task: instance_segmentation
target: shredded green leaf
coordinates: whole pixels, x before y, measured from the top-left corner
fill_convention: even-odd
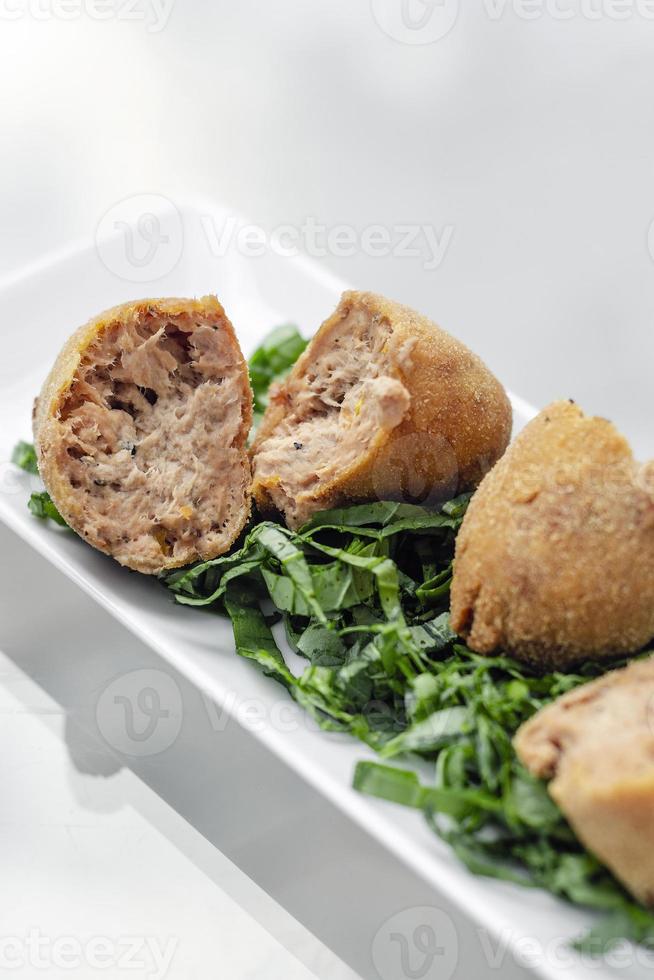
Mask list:
[[[296,533],[269,523],[255,525],[239,552],[164,577],[179,602],[200,605],[221,604],[233,620],[237,651],[280,681],[325,729],[349,732],[376,750],[382,759],[420,757],[432,763],[433,784],[424,786],[414,771],[367,761],[357,765],[353,784],[359,791],[422,810],[430,826],[473,872],[529,886],[542,887],[574,903],[612,913],[599,924],[601,941],[593,935],[582,940],[585,949],[626,938],[648,943],[654,936],[654,917],[635,904],[611,874],[581,846],[542,782],[532,777],[517,760],[511,737],[525,720],[559,695],[607,670],[606,664],[589,663],[576,674],[540,674],[506,656],[480,657],[458,642],[450,627],[448,610],[454,543],[469,497],[461,497],[438,511],[387,503],[357,506],[317,516]],[[270,600],[283,620],[292,648],[309,662],[299,677],[290,672],[262,611],[262,600]]]
[[[40,519],[50,519],[60,526],[65,527],[69,526],[59,512],[46,491],[41,491],[32,493],[28,502],[28,507],[31,513],[36,517]]]
[[[292,325],[283,325],[274,329],[252,355],[249,362],[250,380],[254,396],[255,427],[268,406],[268,393],[271,383],[282,381],[309,342],[303,338],[296,327]]]
[[[39,474],[36,453],[33,444],[23,441],[19,441],[15,447],[12,454],[11,461],[26,472],[36,475]]]
[[[32,492],[28,502],[28,508],[35,517],[45,520],[49,519],[63,527],[68,526],[52,501],[46,490]],[[21,441],[15,446],[12,456],[12,462],[28,473],[38,475],[37,457],[33,444]]]

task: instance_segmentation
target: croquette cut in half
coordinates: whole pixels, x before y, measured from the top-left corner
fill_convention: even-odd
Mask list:
[[[584,659],[602,659],[639,650],[654,636],[654,465],[638,465],[627,442],[608,420],[586,416],[574,402],[558,402],[545,409],[526,427],[494,469],[485,477],[470,505],[458,535],[451,598],[451,624],[474,651],[487,655],[502,650],[537,667],[564,669]]]
[[[321,327],[286,379],[271,392],[271,399],[252,448],[254,498],[262,513],[280,512],[290,528],[298,528],[316,512],[355,502],[388,499],[432,504],[476,485],[506,449],[512,428],[512,409],[504,389],[476,355],[423,316],[406,307],[370,293],[345,292],[335,312]]]
[[[90,544],[132,569],[151,574],[222,554],[230,547],[248,519],[250,472],[246,441],[252,418],[252,399],[247,368],[231,323],[215,296],[199,299],[153,299],[124,304],[104,312],[74,333],[59,355],[35,404],[34,435],[40,474],[56,506],[69,525]]]
[[[569,692],[539,712],[519,729],[514,742],[519,759],[537,777],[549,780],[549,793],[568,819],[580,840],[613,872],[641,903],[654,906],[654,657],[634,662],[624,669],[611,671],[600,678]]]

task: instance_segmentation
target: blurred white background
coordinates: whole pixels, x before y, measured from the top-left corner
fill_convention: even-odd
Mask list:
[[[0,271],[6,275],[78,238],[92,239],[106,214],[127,198],[162,194],[174,203],[201,196],[232,207],[270,234],[284,225],[305,242],[307,222],[321,227],[322,264],[352,285],[379,291],[423,310],[478,351],[510,388],[539,407],[557,397],[574,397],[588,410],[615,419],[641,455],[652,455],[650,377],[654,356],[654,231],[654,2],[650,0],[357,0],[0,0],[0,115],[3,143],[0,165]],[[304,976],[307,963],[319,976],[336,974],[314,955],[276,961],[274,948],[222,893],[209,892],[204,918],[187,915],[187,958],[174,977],[200,976],[211,956],[210,917],[224,916],[216,935],[248,938],[226,967],[230,976]],[[48,653],[46,641],[26,635],[13,596],[36,577],[7,561],[7,611],[0,637],[10,656],[37,677],[47,696],[29,688],[27,711],[58,714],[47,697],[66,703],[58,671],[30,670],[30,649]],[[192,821],[205,834],[219,773],[212,778],[196,738],[189,736],[188,757],[176,769],[190,774],[187,783],[176,783],[171,761],[138,774],[181,814],[199,785],[206,816]],[[297,912],[306,900],[264,839],[258,843],[270,856],[266,890]],[[21,761],[7,753],[9,770],[33,772],[60,764],[55,741],[48,756],[35,742]],[[204,903],[202,885],[188,867],[176,873],[183,895],[167,894],[173,913],[188,897]],[[259,861],[256,841],[239,839],[229,853],[242,866]],[[81,606],[71,585],[66,608],[53,583],[52,600],[70,625]],[[397,254],[404,225],[417,229],[413,255]],[[58,802],[46,793],[66,826],[79,801]],[[171,869],[174,858],[157,841],[153,861]],[[58,901],[58,866],[42,863]],[[114,640],[130,663],[136,655],[124,637]],[[118,887],[116,903],[128,921],[134,918]],[[8,343],[21,325],[4,320],[2,328]],[[10,692],[24,681],[5,664]],[[107,639],[106,670],[115,668],[115,651]],[[80,644],[63,629],[56,643]],[[3,531],[3,554],[17,544]],[[37,792],[27,787],[25,798],[28,813]],[[148,902],[138,889],[130,886],[134,903]],[[140,842],[141,817],[129,825]],[[348,854],[365,853],[353,837]],[[96,796],[84,788],[83,810]],[[397,879],[388,873],[388,890],[397,892]],[[156,293],[156,284],[145,283],[142,294]],[[43,628],[57,614],[42,612]]]
[[[176,200],[197,193],[232,206],[269,231],[282,223],[300,227],[309,217],[328,228],[345,223],[358,231],[379,224],[393,236],[401,224],[429,225],[445,248],[438,268],[425,268],[427,253],[414,257],[328,254],[321,260],[351,284],[378,290],[418,307],[477,349],[512,389],[540,406],[557,396],[575,396],[585,408],[618,421],[642,454],[651,452],[649,378],[654,352],[654,262],[648,248],[648,231],[654,216],[654,5],[648,0],[430,0],[268,0],[31,0],[1,0],[0,46],[3,149],[0,167],[1,264],[7,272],[77,236],[91,236],[108,207],[133,194],[160,193]]]

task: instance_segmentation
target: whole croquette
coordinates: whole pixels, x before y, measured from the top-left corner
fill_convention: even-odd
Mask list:
[[[285,381],[271,392],[271,400],[252,447],[253,495],[261,512],[281,512],[290,528],[298,527],[316,512],[346,503],[380,499],[431,502],[454,495],[458,490],[474,487],[506,449],[512,428],[511,406],[503,387],[475,354],[423,316],[406,307],[370,293],[346,292],[334,314],[323,324]]]
[[[639,466],[629,445],[608,420],[588,417],[572,402],[558,402],[547,408],[525,428],[494,469],[484,479],[472,501],[458,536],[451,599],[451,624],[474,651],[488,655],[503,649],[517,658],[539,666],[564,668],[585,658],[605,658],[637,651],[654,636],[654,465]]]

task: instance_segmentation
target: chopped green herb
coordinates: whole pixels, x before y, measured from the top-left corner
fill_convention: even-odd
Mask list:
[[[257,525],[249,532],[240,551],[163,577],[180,603],[222,606],[233,620],[237,651],[282,683],[325,729],[346,731],[370,745],[385,759],[420,756],[434,767],[432,784],[423,786],[414,770],[366,761],[357,766],[353,784],[359,791],[423,811],[430,826],[473,872],[529,886],[540,886],[574,903],[608,912],[595,933],[581,941],[586,950],[628,937],[642,942],[654,941],[654,917],[637,905],[607,870],[581,846],[542,782],[532,777],[519,762],[512,747],[512,735],[534,712],[566,691],[603,673],[608,666],[589,662],[577,674],[540,674],[506,656],[481,657],[459,643],[449,624],[449,594],[455,538],[470,496],[462,496],[436,510],[386,502],[354,506],[317,515],[296,533],[268,522]],[[291,646],[309,662],[299,677],[290,672],[261,608],[262,600],[270,600],[281,615]]]
[[[31,513],[36,517],[42,519],[49,519],[63,527],[67,527],[67,523],[60,514],[46,491],[32,493],[28,502],[28,507]]]
[[[36,453],[33,444],[21,440],[14,448],[11,459],[13,463],[25,471],[38,476],[38,469]]]
[[[254,397],[255,426],[260,419],[268,404],[268,392],[271,384],[282,380],[287,374],[308,343],[300,334],[296,326],[284,325],[273,329],[249,359],[250,379]]]
[[[31,493],[28,503],[28,508],[33,515],[40,519],[49,519],[63,527],[67,527],[66,521],[62,518],[46,490]],[[15,446],[12,456],[12,462],[28,473],[38,475],[37,457],[33,444],[21,441]]]

